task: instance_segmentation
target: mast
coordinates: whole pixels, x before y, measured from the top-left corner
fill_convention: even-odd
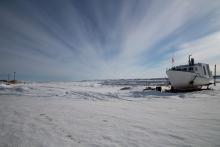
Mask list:
[[[191,64],[191,58],[190,58],[192,55],[190,53],[188,62],[189,64],[190,66]]]

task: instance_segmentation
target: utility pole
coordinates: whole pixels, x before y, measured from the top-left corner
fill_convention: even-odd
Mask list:
[[[214,86],[216,86],[216,65],[215,63],[214,70]]]
[[[8,83],[10,79],[10,74],[8,74]]]
[[[15,78],[16,72],[14,72],[14,80],[15,82]]]

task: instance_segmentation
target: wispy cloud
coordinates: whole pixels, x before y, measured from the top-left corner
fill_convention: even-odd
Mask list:
[[[58,80],[97,79],[104,78],[138,78],[161,77],[165,77],[165,69],[170,66],[170,59],[173,53],[176,58],[176,64],[180,63],[183,64],[187,59],[188,54],[193,54],[197,61],[220,64],[220,46],[219,42],[220,22],[220,2],[216,0],[209,1],[203,0],[188,0],[184,1],[176,0],[159,0],[153,1],[119,0],[108,1],[96,0],[92,1],[86,0],[67,0],[61,1],[57,0],[35,1],[21,0],[17,1],[7,0],[3,0],[0,4],[0,65],[1,71],[10,72],[15,70],[22,75],[31,78],[39,79]]]

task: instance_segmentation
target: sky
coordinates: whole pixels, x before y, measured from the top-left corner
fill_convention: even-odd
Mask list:
[[[220,74],[220,0],[0,0],[0,79],[6,78],[7,73],[11,73],[11,77],[16,70],[18,80],[24,80],[47,81],[67,81],[78,80],[132,78],[147,78],[166,77],[166,69],[172,66],[171,60],[174,56],[174,65],[186,64],[190,53],[195,58],[195,62],[202,62],[209,63],[212,70],[215,63],[217,66],[217,73]]]

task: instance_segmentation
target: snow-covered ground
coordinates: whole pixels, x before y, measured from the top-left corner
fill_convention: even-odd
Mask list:
[[[40,147],[93,146],[97,147],[110,146],[121,146],[125,147],[130,146],[162,146],[202,146],[206,147],[211,146],[220,146],[220,84],[212,90],[208,90],[185,93],[163,93],[155,91],[143,91],[145,85],[141,84],[120,84],[121,81],[83,81],[85,82],[52,83],[54,82],[44,83],[31,83],[12,85],[8,85],[0,84],[0,147],[6,147],[10,146],[15,147]],[[119,90],[126,85],[132,88],[125,90]]]

